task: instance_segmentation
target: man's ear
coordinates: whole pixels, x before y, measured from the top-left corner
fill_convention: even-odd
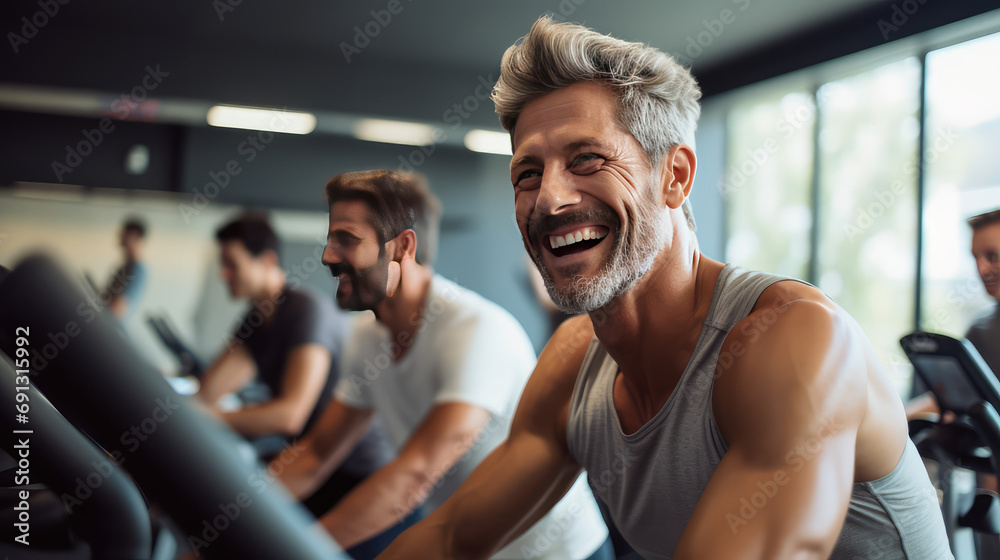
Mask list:
[[[399,262],[406,258],[415,259],[415,255],[417,244],[416,235],[414,229],[406,229],[392,240],[393,246],[391,256],[391,260]]]
[[[393,297],[398,289],[401,278],[401,262],[407,259],[415,260],[416,242],[416,236],[414,230],[410,229],[406,229],[395,238],[389,242],[389,246],[387,249],[391,252],[391,257],[388,264],[387,277],[386,293],[388,297]]]
[[[680,208],[686,198],[690,193],[696,170],[696,157],[693,150],[688,146],[681,143],[671,148],[661,159],[660,166],[661,191],[665,204],[672,209]]]

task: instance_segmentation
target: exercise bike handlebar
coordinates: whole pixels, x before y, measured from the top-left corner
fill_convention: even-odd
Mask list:
[[[995,475],[1000,477],[1000,416],[991,404],[985,402],[978,402],[970,407],[967,412],[968,420],[976,429],[979,435],[991,451],[990,461]]]
[[[28,460],[27,474],[14,480],[26,483],[45,483],[71,511],[70,523],[76,533],[87,542],[94,557],[112,560],[133,560],[149,554],[153,541],[151,523],[146,504],[135,485],[115,464],[113,458],[104,453],[67,421],[27,380],[27,374],[20,375],[0,356],[0,404],[5,412],[3,425],[13,433],[13,438],[2,438],[4,450],[14,458]],[[14,415],[18,404],[27,404],[27,423],[18,423]],[[28,361],[15,360],[18,367]]]
[[[145,362],[104,311],[94,309],[80,286],[48,256],[31,256],[20,264],[0,285],[0,327],[6,335],[21,327],[28,329],[33,350],[49,350],[41,356],[48,362],[31,379],[65,417],[110,452],[120,451],[123,465],[150,497],[177,522],[199,553],[210,558],[283,558],[309,560],[342,558],[336,545],[276,482],[269,481],[258,467],[246,464],[237,450],[237,437],[220,423],[207,417],[178,395],[155,369]]]

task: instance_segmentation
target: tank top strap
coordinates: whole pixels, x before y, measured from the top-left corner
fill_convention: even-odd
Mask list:
[[[741,320],[749,315],[763,291],[777,282],[789,280],[809,284],[790,277],[757,271],[748,270],[736,265],[727,264],[721,273],[715,288],[716,293],[713,297],[713,302],[705,321],[707,326],[714,327],[727,333]]]

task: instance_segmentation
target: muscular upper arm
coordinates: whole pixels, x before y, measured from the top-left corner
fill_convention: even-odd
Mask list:
[[[445,546],[447,557],[474,558],[489,556],[538,520],[569,490],[580,471],[565,445],[565,417],[576,376],[593,332],[588,319],[584,317],[569,320],[563,324],[543,351],[523,393],[513,420],[509,437],[488,456],[453,495],[425,521],[412,530],[387,551],[386,558],[405,558],[408,546],[423,550],[425,546]]]
[[[413,433],[398,455],[396,462],[421,480],[421,486],[419,494],[420,502],[427,498],[427,493],[431,491],[437,481],[474,445],[491,418],[491,413],[482,407],[462,402],[445,402],[433,406]]]
[[[197,395],[201,400],[209,404],[215,404],[223,395],[234,392],[248,383],[256,373],[256,366],[248,351],[240,344],[230,344],[226,349],[212,364],[202,377]]]
[[[713,393],[713,413],[729,449],[709,482],[682,537],[675,558],[827,558],[835,544],[845,517],[853,485],[857,431],[865,411],[867,390],[863,343],[849,321],[829,304],[800,300],[753,314],[730,333],[725,346],[736,357],[728,369],[720,361]]]

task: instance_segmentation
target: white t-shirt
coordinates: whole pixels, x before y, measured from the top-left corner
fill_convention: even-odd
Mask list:
[[[359,315],[342,356],[341,378],[336,389],[336,398],[353,407],[374,409],[395,448],[400,451],[434,405],[447,402],[465,402],[490,411],[491,418],[473,446],[429,492],[424,507],[428,514],[443,503],[495,447],[506,439],[518,400],[535,364],[535,353],[528,337],[516,319],[499,306],[441,276],[434,275],[416,335],[392,341],[390,331],[370,314]],[[594,552],[607,538],[607,529],[583,475],[563,500],[521,537],[502,549],[494,558],[584,559]],[[398,362],[393,362],[394,345],[410,347]],[[418,507],[420,498],[413,495],[411,506]]]

